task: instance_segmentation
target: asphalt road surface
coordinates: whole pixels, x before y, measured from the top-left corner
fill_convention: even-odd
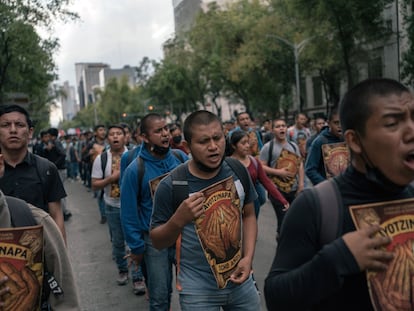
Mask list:
[[[66,223],[66,228],[69,251],[81,301],[81,311],[132,311],[149,310],[148,303],[145,297],[133,295],[131,282],[123,287],[116,284],[117,270],[111,255],[111,246],[107,224],[99,224],[100,218],[97,203],[93,197],[93,193],[88,191],[80,182],[72,182],[66,181],[65,186],[68,196],[68,206],[73,215]],[[276,244],[275,240],[276,224],[275,214],[269,202],[262,207],[259,217],[259,231],[254,262],[254,274],[259,290],[263,291],[264,280],[269,270],[275,251]],[[172,311],[179,310],[178,293],[174,290],[172,301]],[[266,310],[264,298],[262,293],[262,310]]]

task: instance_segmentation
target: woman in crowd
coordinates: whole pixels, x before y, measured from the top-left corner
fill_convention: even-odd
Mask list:
[[[228,143],[229,143],[231,157],[232,157],[240,161],[247,169],[251,177],[253,184],[260,182],[264,187],[267,191],[269,195],[278,200],[284,205],[286,210],[289,206],[289,204],[287,201],[279,191],[276,186],[269,178],[264,171],[261,163],[257,159],[250,155],[250,150],[249,137],[247,133],[243,131],[239,130],[233,133],[230,138]],[[261,206],[257,198],[255,201],[255,210],[256,218],[258,217]]]

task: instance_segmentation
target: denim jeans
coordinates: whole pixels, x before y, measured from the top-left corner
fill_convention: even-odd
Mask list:
[[[126,254],[125,242],[124,235],[121,223],[120,214],[120,208],[114,207],[110,205],[106,204],[105,207],[105,211],[109,228],[111,238],[112,246],[112,257],[114,258],[119,272],[128,272],[127,260],[124,258]]]
[[[228,311],[257,311],[261,309],[260,304],[260,298],[259,293],[254,284],[251,276],[249,279],[239,286],[234,287],[230,294],[227,290],[226,293],[220,293],[220,289],[213,293],[202,295],[180,294],[180,305],[182,311],[221,311],[219,310]]]
[[[283,211],[284,207],[282,203],[279,201],[270,196],[269,198],[272,204],[274,210],[276,214],[277,222],[277,237],[280,232],[280,231],[284,217],[287,211]],[[292,202],[295,198],[295,192],[286,193],[281,191],[280,190],[281,193],[289,203],[293,203]]]
[[[144,233],[145,245],[145,250],[144,257],[147,275],[148,278],[147,283],[149,294],[150,311],[170,311],[172,289],[173,269],[173,265],[175,262],[175,249],[171,247],[159,250],[153,247],[148,233]]]
[[[105,212],[106,207],[105,206],[105,202],[103,198],[103,190],[99,190],[95,193],[97,193],[97,201],[99,209],[100,215],[102,217],[106,216],[106,210]]]

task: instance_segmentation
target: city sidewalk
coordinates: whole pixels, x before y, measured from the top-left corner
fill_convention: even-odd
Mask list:
[[[87,192],[87,188],[83,186],[81,182],[72,182],[66,181],[65,186],[68,196],[68,207],[73,216],[65,223],[66,227],[68,246],[81,301],[82,311],[111,311],[115,310],[126,311],[137,311],[149,309],[145,296],[137,296],[133,294],[131,281],[125,286],[116,285],[117,269],[111,255],[111,246],[107,224],[99,224],[100,218],[97,203],[93,196],[93,192]],[[259,290],[263,291],[264,279],[268,272],[275,253],[275,215],[270,204],[266,203],[262,208],[259,220],[259,232],[254,263],[254,274]],[[174,290],[172,301],[172,311],[179,310],[178,295]],[[262,294],[262,310],[266,310],[264,298]]]

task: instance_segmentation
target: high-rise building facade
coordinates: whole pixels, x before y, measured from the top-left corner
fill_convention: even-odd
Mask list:
[[[125,66],[122,68],[117,69],[105,68],[101,69],[99,73],[99,88],[104,89],[106,84],[112,79],[117,79],[115,80],[121,81],[122,79],[126,79],[128,84],[131,88],[135,87],[137,82],[137,67]]]
[[[76,94],[75,87],[70,85],[68,81],[65,81],[61,89],[62,93],[59,97],[62,107],[62,114],[63,120],[71,120],[75,116],[78,111],[78,107],[76,99]]]
[[[99,87],[99,74],[101,69],[110,68],[109,65],[102,63],[76,63],[75,66],[76,79],[77,89],[79,101],[79,105],[80,109],[84,108],[95,101],[94,96],[94,88]]]

